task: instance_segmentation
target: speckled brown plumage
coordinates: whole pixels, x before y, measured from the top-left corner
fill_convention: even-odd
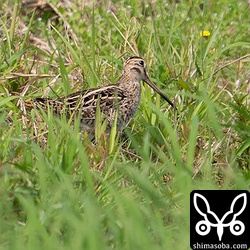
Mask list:
[[[174,107],[173,103],[169,100],[149,78],[146,72],[146,65],[144,60],[140,57],[129,57],[124,63],[122,73],[122,75],[117,84],[103,87],[79,91],[64,97],[51,99],[47,98],[37,98],[34,103],[45,110],[47,110],[49,106],[54,112],[57,115],[65,112],[68,118],[74,119],[80,115],[80,119],[81,129],[93,134],[96,118],[97,107],[99,106],[103,118],[107,120],[107,132],[111,128],[117,113],[117,129],[120,130],[126,126],[132,118],[136,112],[140,101],[141,91],[140,81],[144,81],[165,99],[170,105]]]

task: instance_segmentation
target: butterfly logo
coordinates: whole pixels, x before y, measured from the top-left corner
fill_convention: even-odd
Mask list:
[[[210,210],[210,206],[206,198],[202,195],[198,193],[195,193],[193,197],[193,203],[196,210],[204,219],[196,223],[195,229],[198,234],[202,236],[208,235],[212,227],[218,228],[217,229],[217,234],[220,242],[222,240],[223,232],[224,234],[224,229],[225,227],[229,227],[230,231],[233,235],[238,236],[242,234],[245,230],[245,226],[242,221],[238,220],[237,219],[237,215],[238,216],[243,212],[246,207],[247,203],[247,194],[245,193],[240,194],[234,198],[231,204],[230,209],[230,210],[225,213],[220,220],[217,215],[212,211]],[[243,199],[243,204],[241,208],[240,208],[238,212],[235,204],[240,202],[240,199]],[[198,202],[204,202],[206,211],[201,211],[205,208],[199,208],[198,203]],[[229,223],[225,223],[225,220],[229,218],[228,216],[232,217],[231,221]],[[210,222],[212,218],[213,222]]]

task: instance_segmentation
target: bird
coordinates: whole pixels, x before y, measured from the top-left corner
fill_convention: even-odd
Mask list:
[[[141,95],[141,87],[140,82],[142,81],[148,84],[153,89],[166,101],[175,109],[175,105],[170,100],[150,79],[146,70],[146,62],[142,57],[136,56],[130,56],[123,62],[122,74],[117,83],[106,86],[82,90],[62,97],[52,98],[35,98],[34,101],[35,106],[41,108],[47,112],[49,107],[56,116],[65,113],[67,118],[73,120],[80,118],[80,130],[83,130],[92,135],[93,135],[98,111],[101,115],[102,121],[106,120],[106,131],[108,134],[111,130],[112,126],[116,121],[116,127],[117,131],[120,131],[127,126],[137,111]]]

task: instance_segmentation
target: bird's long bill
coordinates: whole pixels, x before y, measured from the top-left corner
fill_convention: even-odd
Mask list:
[[[153,89],[163,98],[173,107],[174,107],[174,105],[170,100],[157,86],[150,80],[148,76],[145,76],[147,77],[143,80]]]

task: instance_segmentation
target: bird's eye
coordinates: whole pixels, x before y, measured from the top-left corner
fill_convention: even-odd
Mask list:
[[[142,60],[140,60],[139,63],[140,66],[144,66],[144,61]]]

